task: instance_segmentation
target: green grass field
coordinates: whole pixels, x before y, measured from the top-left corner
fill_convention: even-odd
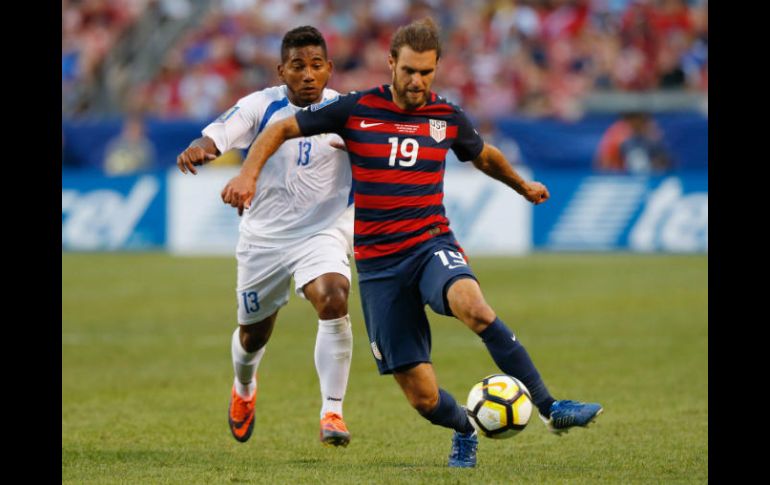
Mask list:
[[[62,254],[62,483],[357,483],[703,483],[708,481],[708,257],[613,254],[542,254],[506,259],[473,258],[471,262],[489,302],[525,345],[555,397],[599,401],[606,411],[590,429],[577,429],[562,437],[551,436],[536,416],[522,433],[509,440],[480,439],[478,465],[474,470],[446,468],[452,431],[431,425],[411,409],[391,376],[379,376],[368,344],[355,281],[350,305],[355,343],[344,416],[354,437],[347,449],[324,448],[318,441],[319,392],[313,361],[316,321],[311,305],[293,295],[281,313],[260,369],[260,390],[254,435],[243,445],[229,435],[226,414],[232,380],[229,346],[235,323],[235,258],[177,258],[162,254]],[[432,314],[433,357],[440,384],[462,402],[476,379],[498,371],[480,340],[456,320]]]

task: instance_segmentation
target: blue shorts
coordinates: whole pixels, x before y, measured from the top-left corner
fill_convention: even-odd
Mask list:
[[[359,285],[366,327],[371,346],[380,374],[386,374],[424,362],[430,362],[431,336],[429,324],[424,305],[429,305],[437,314],[453,316],[446,299],[446,291],[453,280],[461,278],[476,278],[455,241],[453,235],[449,233],[435,237],[410,250],[408,254],[398,259],[386,269],[359,273]]]

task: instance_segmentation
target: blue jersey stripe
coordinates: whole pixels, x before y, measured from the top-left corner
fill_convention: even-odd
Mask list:
[[[288,98],[286,97],[279,100],[274,101],[268,105],[262,120],[259,126],[257,134],[261,133],[269,120],[277,111],[287,106],[289,102]]]
[[[424,115],[413,115],[413,116],[396,113],[367,106],[358,103],[356,107],[355,116],[370,118],[377,120],[404,123],[413,123],[417,124],[426,122],[426,118],[450,120],[453,115],[440,115],[427,117]]]
[[[443,205],[434,205],[418,208],[414,207],[385,210],[381,209],[368,209],[357,207],[355,216],[356,220],[367,221],[397,220],[422,218],[437,214],[444,215],[445,210]]]
[[[430,225],[411,232],[399,232],[386,234],[368,235],[354,235],[354,243],[356,246],[363,245],[388,244],[397,243],[403,240],[411,238],[419,235],[430,229],[434,225]]]
[[[365,168],[395,170],[406,172],[412,171],[427,172],[440,172],[444,170],[444,163],[431,160],[417,160],[416,165],[409,167],[390,166],[388,159],[379,157],[363,157],[359,155],[353,154],[348,151],[351,164]]]
[[[437,194],[443,192],[443,182],[438,184],[431,185],[397,184],[374,182],[368,182],[356,181],[356,192],[360,194],[367,195],[407,196],[420,196]]]

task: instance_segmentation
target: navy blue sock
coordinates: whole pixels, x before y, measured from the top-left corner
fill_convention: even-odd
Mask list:
[[[546,417],[550,417],[550,407],[555,400],[550,394],[526,350],[516,338],[510,329],[497,317],[494,322],[479,334],[496,364],[505,373],[517,378],[526,386],[530,393],[533,401],[540,413]]]
[[[453,429],[461,433],[466,434],[470,433],[474,430],[464,409],[459,406],[451,394],[442,389],[439,389],[439,399],[435,408],[427,413],[420,414],[434,424]]]

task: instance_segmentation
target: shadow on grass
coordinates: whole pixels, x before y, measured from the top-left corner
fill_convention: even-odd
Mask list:
[[[305,458],[282,460],[277,460],[273,462],[273,466],[283,464],[289,466],[304,468],[311,470],[318,469],[319,465],[328,470],[333,470],[344,471],[354,467],[390,468],[395,469],[409,469],[414,470],[438,468],[445,468],[443,466],[427,463],[415,463],[381,456],[363,460],[357,459],[355,464],[349,463],[335,463],[322,457],[316,458],[305,457]]]
[[[78,462],[88,462],[104,464],[117,463],[131,464],[136,463],[160,465],[172,465],[193,462],[204,459],[208,461],[217,461],[221,459],[222,464],[231,461],[231,455],[227,453],[205,453],[205,457],[201,456],[195,457],[196,453],[175,451],[155,450],[119,449],[115,450],[91,449],[72,450],[64,448],[62,452],[62,464],[66,465]],[[275,459],[271,461],[272,466],[284,465],[312,469],[321,466],[343,469],[349,467],[351,463],[335,463],[324,457],[302,457],[294,459]],[[370,458],[355,464],[368,466],[409,469],[434,468],[438,465],[426,463],[416,463],[400,460],[395,457],[378,456]]]

